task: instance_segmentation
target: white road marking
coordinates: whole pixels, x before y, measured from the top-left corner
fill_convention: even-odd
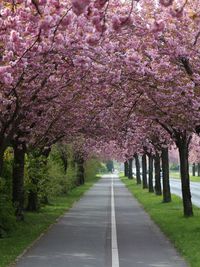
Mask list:
[[[112,175],[111,184],[111,237],[112,239],[111,243],[112,255],[112,267],[119,267],[119,256],[118,251],[117,234],[116,224],[115,209],[114,192],[113,177]]]

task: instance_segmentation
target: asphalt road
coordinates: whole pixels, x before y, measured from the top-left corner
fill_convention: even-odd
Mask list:
[[[192,203],[198,207],[200,207],[200,183],[198,182],[190,182],[190,185],[192,197]],[[171,193],[175,194],[181,197],[182,197],[181,188],[181,181],[178,179],[176,179],[170,178],[170,183]]]
[[[138,203],[132,196],[124,185],[115,174],[104,177],[91,188],[79,202],[54,226],[17,262],[16,267],[116,267],[186,267],[187,265],[178,254],[170,243],[151,220]]]

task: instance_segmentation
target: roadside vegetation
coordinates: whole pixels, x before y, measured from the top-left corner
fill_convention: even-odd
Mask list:
[[[200,182],[199,169],[199,165],[197,164],[190,164],[189,166],[190,170],[189,174],[190,178],[190,181],[195,182]],[[180,169],[179,171],[180,166],[179,165],[175,163],[168,164],[170,165],[169,171],[170,173],[170,178],[173,178],[180,179]]]
[[[199,249],[200,245],[200,229],[199,225],[200,219],[200,209],[196,207],[193,207],[195,213],[194,217],[187,218],[183,217],[182,212],[182,200],[178,197],[172,194],[172,202],[167,203],[163,203],[162,196],[158,196],[154,194],[149,193],[148,189],[143,189],[137,184],[135,179],[131,180],[121,174],[121,179],[125,184],[129,190],[137,199],[143,206],[145,210],[149,213],[150,217],[155,221],[160,228],[168,237],[172,241],[174,245],[190,265],[192,267],[200,267],[200,253]]]
[[[180,179],[180,173],[179,172],[171,171],[170,172],[170,178]],[[198,176],[196,176],[190,175],[190,181],[195,182],[200,182],[200,177]]]

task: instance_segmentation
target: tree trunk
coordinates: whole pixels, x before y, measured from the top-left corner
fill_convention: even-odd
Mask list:
[[[29,190],[28,198],[28,202],[27,209],[29,211],[33,211],[31,212],[38,211],[40,206],[39,204],[38,193],[38,192],[34,190]]]
[[[197,166],[198,170],[198,176],[200,176],[200,164],[199,162]]]
[[[128,165],[128,161],[125,161],[124,164],[124,176],[127,177],[128,177],[128,167],[129,169]]]
[[[147,179],[147,164],[146,159],[146,155],[145,153],[142,157],[142,175],[143,189],[148,188]]]
[[[131,159],[133,158],[129,159],[129,163],[128,166],[129,164],[128,173],[128,177],[129,179],[133,179],[132,164],[133,166],[132,162],[133,164],[133,159]]]
[[[197,164],[193,163],[192,168],[192,175],[195,176],[196,174],[196,165]]]
[[[4,151],[1,152],[0,150],[0,177],[1,177],[3,170],[4,156]]]
[[[1,177],[3,170],[4,158],[4,154],[8,146],[7,144],[9,144],[4,140],[3,139],[5,138],[2,138],[2,141],[0,137],[1,142],[0,140],[0,177]]]
[[[41,199],[41,201],[40,202],[45,205],[46,205],[50,204],[49,199],[47,195],[44,195]]]
[[[84,160],[85,159],[82,158],[78,159],[77,164],[77,169],[78,167],[77,174],[77,181],[78,185],[83,185],[85,183],[85,179],[84,175],[85,177],[84,170]]]
[[[12,200],[15,208],[16,210],[16,217],[18,221],[20,221],[24,220],[24,170],[25,156],[25,152],[23,148],[19,149],[19,148],[16,144],[13,148],[14,150],[14,154],[13,173],[13,188],[12,192],[13,192],[12,196]]]
[[[170,190],[169,175],[169,163],[168,152],[168,148],[163,148],[162,151],[162,157],[161,155],[162,161],[162,168],[163,184],[163,202],[166,203],[171,202],[171,194]]]
[[[68,165],[68,161],[67,154],[66,155],[65,151],[60,150],[61,158],[63,164],[64,174],[68,173],[67,172]]]
[[[140,169],[140,163],[139,158],[137,154],[136,153],[134,157],[135,157],[136,172],[136,178],[137,184],[141,184],[141,180]]]
[[[154,192],[153,183],[153,159],[152,155],[150,155],[148,156],[149,160],[149,168],[148,175],[149,173],[148,178],[148,183],[149,191],[150,193]]]
[[[45,167],[45,172],[48,178],[48,174],[47,167],[49,154],[51,153],[51,148],[49,148],[43,152],[42,155],[44,156],[43,161],[43,163]],[[50,204],[49,200],[48,191],[48,189],[43,196],[42,195],[38,203],[39,205],[39,209],[40,207],[41,202],[42,204],[46,205]],[[67,162],[67,166],[68,168],[68,160]],[[67,168],[66,170],[67,173]]]
[[[68,161],[66,160],[64,164],[64,172],[66,175],[68,166]]]
[[[181,183],[182,185],[182,195],[184,212],[184,216],[187,217],[193,216],[193,209],[192,205],[190,188],[189,171],[188,152],[189,141],[186,139],[188,139],[185,134],[184,136],[181,136],[178,141],[177,144],[179,150],[180,164]]]
[[[49,204],[48,197],[48,190],[46,190],[47,184],[49,180],[48,179],[47,165],[48,161],[48,157],[51,150],[50,148],[43,150],[41,154],[41,151],[34,150],[29,152],[28,155],[29,160],[28,161],[28,173],[30,182],[30,186],[28,192],[28,202],[26,210],[34,212],[40,211],[39,210],[41,206],[41,203],[45,204]],[[42,182],[42,186],[41,187],[40,181]]]
[[[161,170],[160,161],[160,157],[158,153],[156,153],[154,162],[155,174],[155,191],[156,195],[162,195],[161,182],[161,176],[160,174]]]

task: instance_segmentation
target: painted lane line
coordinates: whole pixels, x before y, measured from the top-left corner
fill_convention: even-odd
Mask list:
[[[112,175],[111,186],[111,239],[112,239],[111,243],[112,255],[112,267],[119,267],[119,256],[118,252],[117,235],[116,223],[115,210],[114,192],[113,176]]]

